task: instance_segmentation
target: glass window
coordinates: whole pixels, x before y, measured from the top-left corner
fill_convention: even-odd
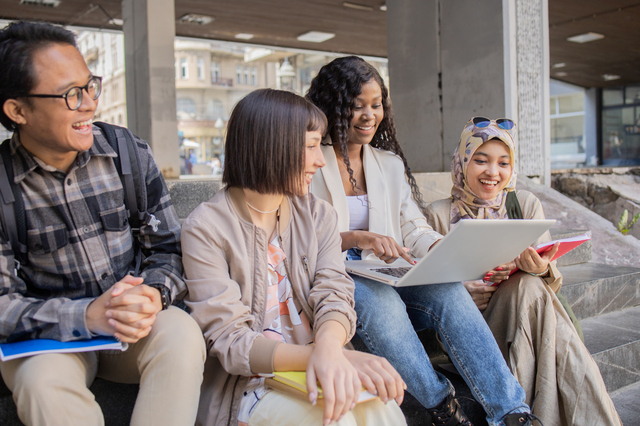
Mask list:
[[[628,166],[640,164],[640,127],[635,125],[638,117],[638,107],[630,107],[620,108],[610,108],[602,110],[602,142],[603,164],[610,166]]]
[[[183,113],[191,115],[195,117],[196,111],[196,105],[192,98],[177,98],[177,109],[178,113]]]
[[[204,66],[204,59],[202,58],[197,58],[197,75],[199,80],[204,80],[205,73]]]
[[[181,58],[180,61],[180,75],[182,79],[188,79],[189,75],[188,64],[187,58]]]
[[[252,67],[251,72],[251,83],[253,86],[257,86],[257,69],[256,67]]]
[[[224,108],[223,104],[220,100],[216,99],[209,99],[207,106],[207,118],[210,120],[216,120],[217,118],[224,117]]]
[[[573,117],[566,117],[556,118],[551,120],[551,143],[565,143],[569,142],[573,143],[577,143],[582,140],[584,129],[584,116],[577,116]]]
[[[244,67],[244,84],[247,85],[249,84],[250,72],[250,71],[249,67]]]
[[[572,95],[560,96],[559,95],[558,100],[559,114],[571,113],[578,112],[584,112],[584,93],[577,93]]]
[[[622,88],[617,88],[609,88],[603,89],[602,94],[602,98],[603,106],[618,105],[623,105],[623,92]]]
[[[236,80],[237,84],[242,84],[242,78],[243,72],[242,66],[238,66],[240,65],[236,66]]]
[[[621,109],[622,125],[631,125],[635,124],[635,117],[634,108],[632,107],[626,107]]]
[[[114,71],[119,68],[118,59],[117,41],[115,37],[115,36],[112,36],[113,38],[111,45],[112,64],[112,68]]]
[[[627,86],[625,89],[625,104],[636,104],[640,103],[640,86],[636,85],[637,86]]]
[[[212,82],[219,82],[221,77],[220,73],[221,73],[220,67],[220,63],[211,61],[210,65],[211,69],[211,76]]]
[[[551,99],[550,97],[550,115],[554,115],[557,114],[557,109],[556,107],[557,99],[556,97],[552,97]]]

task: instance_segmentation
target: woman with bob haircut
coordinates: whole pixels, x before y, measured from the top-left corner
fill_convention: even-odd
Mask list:
[[[575,425],[621,425],[620,420],[609,396],[597,365],[582,342],[571,318],[556,295],[562,284],[562,276],[552,259],[557,250],[557,245],[540,256],[533,247],[552,239],[547,231],[530,247],[509,264],[498,266],[487,273],[483,280],[466,282],[464,284],[490,328],[509,367],[527,393],[527,403],[533,404],[534,412],[546,426]],[[516,190],[515,143],[510,132],[516,124],[510,119],[493,120],[483,117],[475,117],[466,123],[451,161],[451,175],[453,183],[451,197],[433,202],[427,208],[426,217],[437,232],[446,235],[460,220],[477,219],[545,219],[541,203],[535,195],[525,190]],[[520,268],[518,272],[508,275],[516,267]]]
[[[356,317],[353,307],[353,283],[346,273],[342,259],[336,216],[330,205],[307,194],[313,174],[326,163],[319,146],[326,127],[325,115],[305,99],[290,92],[265,89],[251,92],[236,105],[228,122],[223,180],[226,187],[193,211],[184,223],[182,237],[185,280],[189,291],[186,303],[203,332],[208,350],[197,423],[203,425],[285,425],[337,423],[341,425],[377,425],[406,424],[398,405],[404,396],[404,382],[387,361],[379,357],[342,348],[354,333]],[[276,371],[306,371],[309,402],[266,387],[260,375]],[[380,397],[356,405],[362,386]],[[317,404],[318,381],[324,393],[324,409]]]
[[[342,249],[349,259],[367,258],[370,254],[390,263],[401,256],[413,263],[409,255],[420,258],[442,237],[429,226],[420,208],[422,198],[397,139],[388,90],[375,68],[360,58],[353,56],[336,59],[322,68],[312,82],[307,97],[328,116],[328,134],[322,148],[327,164],[313,179],[311,190],[313,194],[332,203],[338,213],[338,225],[342,238]],[[485,411],[489,425],[531,425],[533,420],[528,406],[524,403],[525,393],[509,370],[489,329],[461,282],[399,288],[353,275],[355,283],[355,307],[358,319],[356,332],[372,353],[386,358],[396,368],[407,384],[408,390],[425,407],[435,425],[470,425],[455,397],[452,385],[445,376],[435,371],[416,332],[428,328],[436,330],[454,364]]]

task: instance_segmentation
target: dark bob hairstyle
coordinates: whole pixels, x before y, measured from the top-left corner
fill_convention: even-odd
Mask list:
[[[326,117],[321,110],[305,99],[291,92],[269,89],[261,89],[252,92],[237,103],[232,112],[228,125],[225,148],[224,170],[222,180],[227,186],[250,189],[262,194],[295,194],[302,184],[304,172],[304,152],[306,132],[317,131],[324,135],[327,125]]]
[[[0,31],[0,122],[6,129],[11,131],[16,130],[16,125],[4,112],[2,107],[6,101],[31,92],[36,83],[32,65],[34,53],[38,50],[54,44],[67,44],[77,48],[75,34],[61,27],[45,23],[25,22],[13,22]]]

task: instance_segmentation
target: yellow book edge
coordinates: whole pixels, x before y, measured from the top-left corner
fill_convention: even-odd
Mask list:
[[[308,394],[306,386],[306,372],[291,371],[287,372],[274,372],[273,375],[265,378],[265,385],[270,388],[275,389],[284,393],[309,402]],[[372,394],[363,388],[357,403],[364,402],[378,397]],[[324,406],[324,401],[321,386],[318,384],[319,395],[317,401],[317,406]]]

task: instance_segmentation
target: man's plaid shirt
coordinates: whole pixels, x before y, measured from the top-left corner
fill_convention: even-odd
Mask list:
[[[14,273],[14,255],[4,231],[0,230],[0,342],[37,338],[46,338],[64,341],[91,338],[85,319],[86,308],[95,298],[107,290],[134,268],[133,240],[124,205],[122,184],[113,160],[117,155],[98,128],[93,126],[94,144],[89,150],[78,154],[75,162],[66,174],[44,163],[32,155],[21,145],[17,134],[10,140],[15,183],[21,185],[25,207],[27,227],[28,265],[23,265],[18,278]],[[141,269],[145,284],[165,284],[171,291],[172,299],[187,290],[182,279],[180,236],[180,224],[171,202],[166,186],[148,146],[144,141],[137,139],[148,202],[147,211],[161,222],[156,233],[146,224],[141,226],[139,240],[145,256]]]

